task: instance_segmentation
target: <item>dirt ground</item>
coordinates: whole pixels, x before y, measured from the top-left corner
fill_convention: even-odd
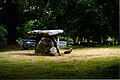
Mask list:
[[[4,50],[19,50],[23,49],[20,45],[16,44],[12,45],[10,45],[3,48],[1,49]]]
[[[100,57],[116,56],[120,56],[120,49],[118,48],[85,48],[81,49],[73,49],[72,53],[70,54],[62,54],[62,56],[42,56],[46,59],[55,60],[59,59],[66,60],[71,60],[80,58],[81,59],[86,59]],[[13,57],[18,56],[16,58],[26,58],[24,59],[35,58],[33,56],[39,57],[37,56],[39,55],[36,55],[34,50],[22,50],[22,48],[20,46],[16,45],[11,45],[13,46],[9,46],[3,49],[11,50],[12,49],[17,50],[19,51],[14,51],[4,52],[0,52],[2,55],[2,53],[5,54],[9,55]],[[60,48],[60,52],[62,53],[66,50],[61,49]],[[21,56],[22,54],[22,57]]]

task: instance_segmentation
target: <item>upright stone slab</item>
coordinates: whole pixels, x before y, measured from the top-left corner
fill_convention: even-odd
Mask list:
[[[53,43],[51,39],[47,38],[45,38],[43,37],[39,42],[37,45],[36,50],[36,54],[45,55],[49,55],[50,51],[50,49],[53,45]]]

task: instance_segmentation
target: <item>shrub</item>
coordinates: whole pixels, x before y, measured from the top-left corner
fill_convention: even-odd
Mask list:
[[[1,48],[7,45],[7,30],[2,26],[0,26],[0,48]]]

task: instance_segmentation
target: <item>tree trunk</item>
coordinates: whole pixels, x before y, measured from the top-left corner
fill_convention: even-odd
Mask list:
[[[78,45],[79,41],[79,37],[74,37],[72,38],[73,42],[73,45]]]
[[[15,44],[16,42],[16,36],[17,34],[16,33],[17,29],[16,31],[16,26],[14,24],[11,28],[9,25],[8,30],[8,40],[7,41],[8,45]]]
[[[120,45],[120,21],[119,23],[119,36],[118,41],[118,45]]]
[[[119,34],[118,38],[119,36],[118,41],[119,46],[120,44],[120,0],[119,1]]]
[[[106,37],[104,35],[103,40],[102,46],[103,45],[107,44],[106,43]]]
[[[118,44],[120,47],[120,21],[119,22],[119,31],[118,40]],[[119,14],[119,18],[120,20],[120,15]],[[120,9],[119,12],[120,14]],[[120,6],[120,5],[119,4],[119,6]]]
[[[14,3],[10,0],[6,0],[5,5],[4,3],[3,13],[4,13],[3,17],[4,15],[3,20],[5,26],[6,26],[8,33],[8,41],[7,41],[9,46],[9,44],[15,44],[16,42],[16,37],[17,33],[16,35],[17,28],[16,30],[18,24],[18,20],[19,20],[18,16],[21,16],[17,13],[19,13],[18,10],[18,5]]]

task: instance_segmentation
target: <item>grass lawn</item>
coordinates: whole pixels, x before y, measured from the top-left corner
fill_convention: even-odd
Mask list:
[[[75,48],[71,54],[67,54],[60,56],[40,56],[34,55],[34,50],[23,50],[9,51],[1,50],[0,53],[0,79],[113,79],[120,78],[120,48],[118,47],[106,47],[102,48],[100,47],[98,48]],[[59,51],[64,52],[65,49],[62,49]]]

